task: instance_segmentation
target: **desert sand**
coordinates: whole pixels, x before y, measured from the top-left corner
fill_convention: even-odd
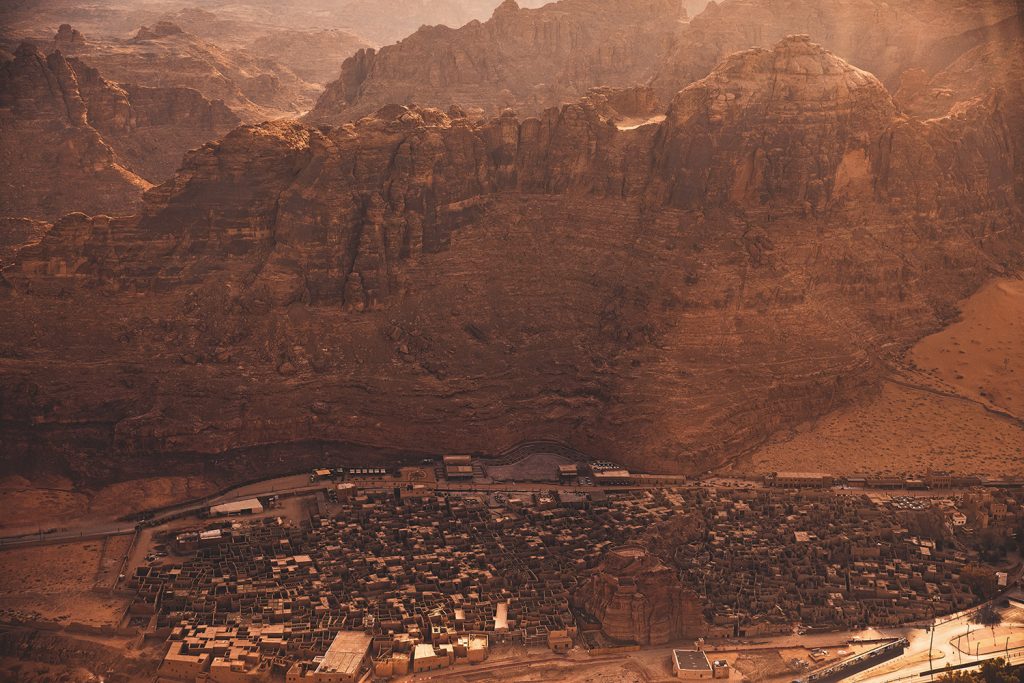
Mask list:
[[[94,490],[75,490],[69,479],[50,475],[33,481],[19,475],[0,479],[0,491],[5,497],[5,514],[0,521],[0,529],[9,534],[34,532],[38,526],[38,520],[47,520],[46,524],[51,525],[61,518],[70,520],[86,515],[100,520],[117,518],[128,513],[157,507],[208,495],[217,489],[216,483],[197,477],[157,477],[116,483]]]
[[[75,622],[97,626],[117,623],[127,603],[123,598],[93,589],[101,568],[104,552],[102,540],[79,543],[0,551],[0,601],[4,618],[32,618],[69,624]]]
[[[908,355],[908,360],[922,372],[927,373],[958,393],[1024,419],[1024,280],[999,280],[989,284],[962,305],[962,320],[923,340]]]
[[[1004,279],[990,283],[961,304],[961,320],[915,345],[906,355],[906,367],[897,369],[877,396],[780,435],[735,467],[737,471],[755,473],[777,470],[822,470],[840,474],[876,472],[886,474],[918,474],[933,470],[946,470],[959,474],[998,477],[1024,475],[1024,373],[1024,281]]]

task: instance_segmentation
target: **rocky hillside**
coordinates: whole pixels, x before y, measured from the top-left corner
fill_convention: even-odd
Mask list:
[[[446,107],[452,103],[493,114],[508,106],[532,113],[562,102],[577,99],[593,86],[631,87],[648,81],[668,50],[684,13],[676,0],[564,0],[536,9],[521,9],[514,0],[505,0],[486,22],[474,21],[456,30],[445,26],[424,27],[399,43],[376,50],[363,50],[344,62],[340,78],[329,86],[307,118],[315,122],[341,122],[358,118],[391,103]]]
[[[580,101],[525,120],[511,114],[472,123],[458,112],[390,106],[356,124],[324,129],[283,122],[236,128],[219,142],[190,153],[177,177],[146,193],[144,210],[135,218],[65,217],[4,272],[3,306],[13,325],[0,357],[0,434],[9,471],[28,463],[94,478],[126,476],[150,456],[194,468],[196,454],[291,468],[320,452],[307,444],[355,443],[401,451],[497,451],[521,439],[550,437],[645,468],[698,471],[736,456],[775,432],[874,391],[885,359],[950,319],[956,302],[995,273],[1021,268],[1024,250],[1008,111],[981,99],[949,118],[923,121],[903,116],[881,82],[800,36],[734,56],[674,98],[663,122],[622,131],[604,116],[608,100]]]
[[[316,31],[278,30],[263,35],[253,40],[246,48],[249,53],[269,58],[289,68],[305,81],[319,85],[325,85],[337,79],[341,72],[341,66],[345,59],[362,49],[370,47],[366,41],[348,32],[335,29]]]
[[[111,83],[74,58],[66,59],[58,50],[46,56],[28,43],[21,45],[14,59],[0,64],[0,152],[3,156],[0,190],[0,204],[3,216],[53,219],[69,211],[96,213],[131,213],[137,207],[142,191],[174,173],[185,151],[202,145],[240,122],[222,103],[210,103],[197,92],[186,88],[155,88]]]
[[[994,91],[1001,91],[1002,96],[1014,100],[1017,105],[1024,100],[1024,82],[1018,77],[1024,67],[1024,14],[1019,14],[994,25],[959,36],[954,49],[959,55],[934,74],[923,68],[911,69],[903,73],[896,96],[903,108],[911,114],[922,117],[938,117],[946,114],[961,102],[974,98],[987,96]]]
[[[805,33],[848,61],[875,74],[894,91],[906,77],[925,83],[970,50],[992,49],[994,41],[1022,38],[1020,5],[1012,0],[958,1],[951,6],[946,0],[869,0],[798,0],[786,4],[764,0],[723,0],[688,18],[678,2],[609,2],[605,0],[563,0],[536,10],[519,9],[514,0],[508,0],[484,23],[474,22],[456,31],[441,27],[425,28],[394,45],[361,52],[346,61],[340,78],[329,86],[310,115],[310,121],[336,123],[355,119],[390,103],[445,107],[452,103],[493,114],[509,106],[524,114],[535,114],[547,107],[574,100],[592,86],[630,86],[650,83],[659,97],[667,100],[685,86],[701,78],[731,53],[754,46],[768,47],[790,33]],[[971,97],[953,92],[954,102]],[[977,88],[965,82],[967,94]]]
[[[131,39],[94,39],[78,34],[69,26],[62,26],[51,47],[96,68],[111,81],[150,87],[186,87],[197,91],[210,100],[220,100],[246,122],[298,115],[311,108],[321,88],[305,81],[288,68],[268,58],[255,57],[244,51],[223,49],[188,33],[172,22],[161,21],[149,26],[142,26]]]
[[[135,207],[141,194],[150,184],[123,166],[96,129],[89,124],[87,106],[72,67],[58,52],[45,57],[28,43],[17,50],[13,60],[0,64],[0,204],[4,216],[23,218],[54,218],[70,208],[91,212],[128,213]]]
[[[674,48],[652,83],[659,95],[668,96],[707,74],[711,68],[733,52],[755,46],[767,47],[788,34],[805,33],[851,63],[874,74],[891,89],[897,88],[904,71],[917,68],[932,75],[989,36],[987,29],[1021,13],[1020,4],[1014,0],[797,0],[784,3],[767,0],[724,0],[709,2],[705,11],[697,15],[680,31]]]

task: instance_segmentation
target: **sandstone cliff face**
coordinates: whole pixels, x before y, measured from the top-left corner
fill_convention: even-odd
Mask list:
[[[632,0],[612,2],[597,0],[565,0],[536,9],[521,9],[514,0],[505,0],[486,23],[474,21],[457,30],[442,26],[424,27],[399,43],[377,51],[364,50],[344,62],[340,78],[329,86],[309,116],[309,121],[337,123],[358,118],[390,103],[445,107],[453,103],[494,113],[506,106],[533,113],[564,101],[577,99],[593,86],[628,87],[646,82],[670,45],[682,14],[679,3],[672,0]]]
[[[0,211],[6,217],[53,218],[68,210],[126,213],[135,207],[141,194],[150,184],[120,164],[110,147],[88,122],[88,109],[73,68],[58,52],[45,57],[31,45],[23,44],[13,60],[0,65]]]
[[[21,218],[0,217],[0,270],[13,262],[18,251],[25,246],[38,243],[50,228],[50,224],[43,221]]]
[[[1024,14],[1019,14],[1000,23],[958,36],[954,48],[965,48],[957,58],[933,75],[923,69],[910,70],[904,74],[896,96],[902,108],[912,115],[922,118],[947,116],[961,120],[970,116],[971,107],[977,100],[987,100],[988,106],[1001,111],[1014,143],[1013,156],[1015,160],[1018,181],[1024,168],[1024,81],[1018,76],[1024,69]],[[1023,189],[1018,185],[1018,193]]]
[[[845,192],[868,196],[873,192],[869,160],[872,145],[896,117],[896,107],[883,86],[873,75],[859,70],[833,55],[825,54],[806,35],[787,40],[784,49],[758,49],[735,54],[704,79],[680,92],[672,102],[656,153],[660,179],[667,180],[668,203],[686,208],[728,203],[777,209],[796,208],[808,214],[821,210]]]
[[[1020,7],[1012,0],[952,3],[941,0],[885,2],[878,0],[800,0],[786,4],[764,0],[730,0],[714,3],[687,21],[678,3],[612,3],[599,0],[564,0],[535,11],[519,10],[514,2],[503,3],[491,20],[454,30],[442,27],[424,28],[399,43],[375,51],[366,49],[346,61],[340,78],[326,89],[308,120],[338,123],[364,116],[391,102],[446,107],[452,103],[493,114],[506,105],[528,115],[576,98],[592,86],[628,86],[650,82],[658,98],[671,99],[677,91],[702,78],[730,54],[753,46],[768,47],[788,34],[805,33],[857,67],[873,73],[892,90],[917,74],[926,82],[965,53],[998,40],[1022,37]],[[979,84],[964,80],[961,87],[935,95],[949,104],[978,94]]]
[[[603,634],[614,641],[647,645],[661,645],[688,637],[699,637],[705,630],[699,600],[695,594],[682,586],[675,571],[641,548],[627,547],[610,551],[591,577],[581,585],[573,597],[574,602],[600,622]]]
[[[186,32],[172,22],[161,21],[149,26],[144,26],[129,40],[86,38],[78,42],[63,42],[58,34],[54,47],[100,71],[105,78],[116,82],[149,87],[183,87],[195,90],[208,100],[221,100],[243,120],[250,121],[298,115],[309,109],[319,93],[319,87],[303,80],[292,71],[270,59],[255,57],[239,50],[222,49]]]
[[[390,106],[354,125],[314,128],[283,122],[237,128],[216,144],[191,152],[176,177],[147,193],[142,214],[129,220],[67,216],[3,273],[16,353],[0,359],[0,423],[10,469],[29,457],[70,469],[69,443],[91,468],[149,454],[225,454],[299,443],[357,443],[411,451],[496,451],[522,439],[548,437],[643,468],[700,471],[736,456],[776,431],[872,391],[888,357],[946,320],[953,304],[995,272],[1020,268],[1023,240],[1008,112],[990,100],[977,101],[955,117],[922,122],[901,115],[879,81],[797,35],[769,49],[743,52],[676,96],[663,122],[621,131],[610,118],[602,95],[522,120],[510,112],[482,123],[439,110]]]
[[[98,71],[56,52],[45,57],[33,47],[25,43],[14,60],[3,65],[0,80],[4,127],[0,134],[0,147],[5,158],[3,215],[19,217],[54,218],[69,211],[96,213],[131,213],[150,181],[160,181],[173,174],[186,150],[200,146],[240,122],[222,103],[211,103],[191,89],[120,86],[102,79]]]
[[[81,93],[88,111],[87,120],[103,137],[132,171],[152,182],[160,182],[172,175],[179,166],[185,151],[201,146],[241,123],[239,118],[220,101],[210,102],[197,91],[183,87],[151,87],[135,85],[117,85],[103,78],[98,71],[73,58],[70,62],[75,72]]]

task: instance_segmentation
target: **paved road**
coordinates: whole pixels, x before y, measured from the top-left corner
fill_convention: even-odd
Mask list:
[[[79,519],[69,522],[64,519],[39,524],[44,533],[4,537],[0,537],[0,549],[99,538],[132,532],[134,526],[131,522],[116,520]],[[212,505],[248,498],[277,494],[291,495],[314,492],[330,485],[330,481],[310,484],[308,473],[279,477],[241,486],[225,494],[208,498],[202,501],[185,504],[164,510],[153,521],[159,525],[161,521],[184,514],[199,513]],[[572,491],[584,493],[613,490],[644,490],[663,487],[657,484],[604,487],[600,486],[563,486],[551,483],[509,482],[492,483],[472,482],[462,483],[437,482],[434,486],[437,491],[529,493],[552,491]],[[725,477],[716,477],[692,483],[691,488],[716,487],[751,490],[764,488],[759,482]],[[410,482],[389,478],[352,480],[364,488],[387,490]],[[935,496],[938,492],[929,491],[912,492],[896,490],[877,493],[896,495]],[[870,491],[835,487],[833,492],[858,495]],[[955,495],[956,490],[941,491],[943,496]]]
[[[962,615],[957,618],[941,623],[930,633],[924,629],[892,629],[889,633],[906,637],[911,644],[901,657],[863,672],[849,679],[850,683],[892,683],[898,681],[926,681],[931,678],[920,674],[939,668],[985,660],[999,655],[982,655],[978,657],[973,654],[961,652],[953,643],[958,637],[986,629],[970,622],[971,615]],[[1016,659],[1024,656],[1024,652],[1011,650],[1010,654]],[[932,659],[928,659],[929,647],[931,647]]]

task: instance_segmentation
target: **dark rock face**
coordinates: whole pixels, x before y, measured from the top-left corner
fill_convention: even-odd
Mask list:
[[[924,121],[901,115],[880,81],[797,35],[772,47],[740,53],[676,96],[663,122],[621,131],[610,119],[607,92],[524,120],[510,112],[481,123],[452,112],[392,105],[356,124],[320,129],[284,122],[241,127],[187,156],[177,176],[147,193],[140,216],[120,219],[67,216],[5,271],[4,307],[12,323],[14,352],[0,359],[0,439],[7,443],[5,467],[16,470],[40,448],[57,468],[73,447],[82,463],[160,454],[222,454],[299,443],[347,442],[417,451],[496,451],[524,438],[558,438],[584,450],[650,469],[700,471],[737,456],[776,431],[873,391],[889,357],[943,322],[953,304],[995,272],[1022,266],[1019,173],[1008,104],[980,99],[954,117]]]
[[[630,87],[647,81],[670,47],[683,11],[674,0],[565,0],[537,9],[521,9],[514,0],[505,0],[486,23],[474,21],[457,30],[442,26],[424,27],[401,42],[378,50],[363,50],[345,61],[340,78],[329,86],[307,118],[311,121],[336,123],[356,119],[390,103],[446,107],[452,102],[492,114],[508,106],[529,114],[562,102],[576,100],[594,86]]]
[[[0,66],[0,107],[4,107],[0,146],[4,157],[2,211],[5,216],[53,219],[71,210],[92,213],[132,213],[150,182],[162,180],[173,174],[186,150],[199,146],[237,124],[239,119],[220,103],[210,103],[195,91],[183,88],[166,89],[116,85],[103,79],[97,71],[74,59],[67,59],[58,51],[44,57],[36,48],[24,43],[15,59]]]

